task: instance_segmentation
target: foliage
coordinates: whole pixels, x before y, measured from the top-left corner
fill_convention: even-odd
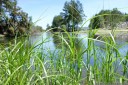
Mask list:
[[[128,14],[125,14],[125,21],[128,22]]]
[[[1,45],[0,46],[2,50],[1,49],[0,56],[0,84],[3,85],[3,84],[8,85],[36,85],[34,84],[41,85],[91,85],[102,84],[100,85],[118,84],[127,85],[128,81],[128,75],[127,77],[128,71],[128,51],[126,55],[121,55],[121,52],[119,52],[119,48],[120,48],[119,44],[115,43],[113,36],[108,38],[109,37],[103,37],[104,41],[100,40],[93,39],[93,38],[95,34],[95,30],[90,30],[88,34],[88,37],[85,37],[85,36],[77,38],[78,34],[76,33],[67,33],[69,32],[54,34],[56,35],[52,35],[53,39],[53,42],[55,42],[56,49],[49,49],[44,47],[44,46],[49,44],[51,36],[44,38],[43,36],[41,40],[41,42],[38,42],[30,45],[30,40],[19,38],[19,42],[15,39],[13,43],[13,45],[9,43],[9,47],[6,48]],[[102,44],[104,46],[97,46],[94,42],[98,42]],[[83,40],[87,40],[87,43],[83,43]]]
[[[60,13],[60,15],[54,17],[52,25],[53,29],[54,27],[58,28],[53,30],[56,31],[58,30],[59,27],[60,29],[61,25],[65,25],[68,31],[72,31],[75,30],[73,31],[77,30],[79,24],[82,23],[84,17],[85,17],[82,5],[79,0],[72,0],[69,2],[66,1],[64,5],[63,12]]]
[[[42,27],[37,25],[38,26],[32,26],[30,31],[30,35],[31,34],[39,33],[44,31]]]
[[[78,24],[82,22],[83,20],[84,15],[85,17],[82,5],[82,2],[81,4],[79,0],[72,0],[69,2],[65,2],[63,10],[63,11],[65,11],[60,14],[64,17],[65,22],[68,27],[68,30],[77,30]]]
[[[46,30],[50,30],[51,28],[51,27],[48,23],[47,26]]]
[[[1,24],[0,25],[0,29],[2,29],[1,33],[2,33],[6,32],[9,36],[12,35],[12,36],[24,34],[28,34],[30,32],[28,32],[31,26],[32,20],[32,18],[28,16],[28,14],[26,12],[22,11],[20,7],[18,6],[17,5],[17,0],[1,0],[0,3],[0,14],[1,12],[0,20]],[[9,28],[13,28],[14,30],[14,34],[12,34],[9,32]],[[24,33],[22,32],[24,31],[20,32],[21,28],[24,28],[21,30],[25,29]]]
[[[57,15],[59,16],[55,16],[53,19],[52,26],[52,28],[56,28],[54,29],[52,30],[55,31],[59,30],[59,29],[63,23],[64,20],[63,19],[61,15]]]
[[[61,28],[63,32],[67,30],[67,29],[66,25],[61,25]]]
[[[116,27],[116,24],[123,21],[123,16],[125,15],[116,8],[114,8],[111,12],[111,22],[110,26],[115,27]]]
[[[95,18],[91,19],[89,26],[90,27],[93,29],[101,28],[100,27],[100,21],[99,17],[93,17]],[[99,14],[94,15],[97,16]]]
[[[63,23],[64,20],[63,19],[61,15],[57,15],[59,16],[56,16],[53,18],[52,27],[60,27]]]
[[[125,21],[127,25],[127,30],[128,28],[128,14],[125,14]]]
[[[112,9],[114,10],[102,10],[97,14],[95,15],[93,19],[91,19],[89,26],[89,27],[93,29],[104,28],[110,28],[108,29],[112,28],[115,28],[117,25],[119,23],[123,21],[124,21],[124,14],[121,12],[116,8]]]

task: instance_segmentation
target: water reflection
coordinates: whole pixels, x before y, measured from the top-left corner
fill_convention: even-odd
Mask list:
[[[53,50],[51,51],[58,50],[62,49],[63,46],[67,51],[69,49],[68,45],[69,43],[69,46],[75,46],[75,50],[79,51],[78,53],[80,52],[79,50],[83,49],[85,50],[88,46],[87,47],[88,43],[87,34],[81,33],[77,34],[79,33],[68,33],[70,34],[65,33],[59,33],[53,34],[49,32],[48,33],[44,33],[32,36],[29,39],[29,44],[31,45],[35,44],[33,45],[37,45],[43,42],[44,42],[40,47],[44,49],[45,52],[47,52],[47,50]],[[128,50],[128,36],[122,37],[121,35],[119,38],[119,36],[115,38],[116,40],[116,42],[118,47],[117,47],[120,52],[122,55],[126,55],[126,54]],[[11,39],[13,38],[0,38],[0,45],[7,47],[10,45],[8,44],[12,44],[12,46],[15,42],[15,38]],[[95,41],[95,46],[96,46],[103,49],[105,48],[105,44],[103,42]],[[18,38],[17,41],[20,41],[21,39],[22,38]],[[101,49],[101,53],[103,53],[102,51]],[[72,43],[71,41],[72,39]],[[69,36],[70,35],[70,38]]]
[[[102,66],[106,63],[108,63],[105,57],[108,56],[109,53],[107,55],[107,52],[111,52],[110,53],[109,57],[110,56],[112,56],[113,60],[116,54],[111,51],[111,50],[106,52],[105,43],[99,41],[95,41],[93,42],[95,47],[95,49],[91,49],[90,54],[89,51],[87,51],[85,50],[89,48],[87,47],[93,48],[92,45],[89,45],[88,40],[88,35],[83,33],[68,33],[70,34],[64,33],[59,33],[53,34],[49,32],[50,33],[43,33],[38,35],[30,36],[29,41],[29,43],[31,46],[36,45],[34,46],[38,45],[36,50],[35,48],[35,53],[38,48],[42,48],[41,49],[43,55],[42,56],[43,58],[45,54],[46,56],[44,57],[47,57],[46,60],[51,59],[55,60],[53,61],[54,65],[56,65],[56,63],[59,63],[60,65],[60,62],[66,64],[68,64],[72,69],[72,71],[74,67],[76,69],[74,70],[80,71],[80,69],[78,67],[82,66],[82,61],[84,61],[84,63],[90,62],[88,63],[93,66],[96,62],[98,64],[96,65]],[[116,42],[118,47],[118,49],[121,55],[121,57],[126,55],[126,54],[128,50],[127,38],[125,39],[120,38],[116,38]],[[7,43],[11,41],[8,39],[0,39],[0,43]],[[13,44],[16,41],[11,39]],[[90,58],[90,59],[86,56],[88,56],[87,53],[89,54]],[[115,67],[113,68],[117,69],[116,70],[121,68]],[[119,62],[115,62],[115,63],[119,65]],[[95,61],[95,56],[97,56],[97,58]],[[58,60],[58,59],[62,59],[63,61]],[[73,62],[68,62],[71,61]],[[38,44],[40,44],[39,46]],[[77,74],[76,76],[78,76]]]
[[[53,36],[53,43],[54,43],[56,48],[59,49],[61,49],[63,47],[68,48],[68,44],[70,46],[74,44],[75,46],[79,46],[80,45],[78,41],[79,41],[78,36],[78,34],[69,33],[71,34],[63,33],[58,33],[54,35]],[[68,36],[69,35],[71,36]]]
[[[53,37],[53,42],[54,44],[56,49],[63,49],[71,51],[71,47],[73,51],[74,50],[76,54],[80,54],[80,51],[81,53],[83,49],[86,48],[87,44],[86,40],[87,41],[86,37],[87,39],[87,35],[83,35],[85,34],[81,35],[76,33],[68,33],[70,34],[64,33],[56,33],[58,34],[54,34]]]

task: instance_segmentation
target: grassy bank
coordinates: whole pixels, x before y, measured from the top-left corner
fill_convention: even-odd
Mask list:
[[[128,33],[128,30],[124,29],[126,30],[108,30],[102,29],[98,29],[97,33],[96,34],[100,35],[112,33],[113,32],[118,35],[119,34],[121,33],[124,34]]]
[[[60,46],[60,50],[55,49],[54,51],[47,49],[42,46],[44,44],[49,41],[47,39],[43,39],[43,41],[39,44],[33,44],[30,46],[28,39],[24,40],[20,39],[19,43],[15,38],[15,42],[14,45],[11,45],[7,48],[2,47],[4,46],[0,46],[0,47],[4,49],[5,50],[0,51],[0,84],[11,85],[63,85],[94,85],[99,83],[104,84],[113,84],[117,83],[121,84],[126,83],[128,82],[128,72],[127,74],[128,64],[127,62],[128,58],[128,53],[124,56],[120,53],[118,49],[119,49],[112,36],[109,38],[104,38],[104,41],[93,39],[95,32],[94,30],[88,32],[88,37],[82,38],[78,40],[75,34],[72,34],[72,35],[65,31],[66,37],[62,35],[56,35],[57,37],[61,39]],[[98,47],[95,45],[95,41],[100,42],[105,45],[104,46],[105,48]],[[85,43],[81,43],[83,39],[87,39],[87,47],[84,47]],[[100,52],[97,50],[101,50]]]
[[[113,30],[101,29],[97,29],[95,30],[97,35],[103,35],[112,33],[112,31],[116,34],[123,33],[121,34],[126,33],[124,34],[128,33],[128,30],[127,29],[121,30]],[[87,33],[91,31],[88,30],[84,30],[86,31],[78,31],[78,33]]]
[[[96,36],[97,35],[108,35],[113,32],[114,32],[115,36],[121,33],[121,34],[125,34],[124,35],[128,33],[128,30],[127,29],[121,30],[113,30],[101,29],[97,29],[92,31],[95,31]],[[90,31],[91,30],[87,30],[83,31],[79,31],[71,32],[72,33],[87,33],[87,35]],[[53,32],[56,33],[61,33],[59,32]],[[63,33],[63,32],[62,31],[62,33]],[[69,33],[70,33],[70,32],[69,31]]]

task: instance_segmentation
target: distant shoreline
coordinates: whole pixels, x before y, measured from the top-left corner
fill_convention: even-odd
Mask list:
[[[113,33],[114,33],[114,36],[124,35],[128,35],[128,29],[122,30],[113,30],[112,32],[112,30],[98,29],[97,30],[95,34],[96,35],[101,35],[99,36],[105,35],[109,35]],[[83,31],[77,31],[73,33],[87,33],[91,30],[87,30]],[[92,31],[94,31],[93,29]]]
[[[96,35],[101,36],[108,35],[108,37],[111,33],[112,35],[112,30],[98,29],[97,30],[95,34]],[[128,36],[128,29],[123,29],[125,30],[115,30],[113,31],[114,33],[113,37],[114,36]],[[84,31],[76,31],[72,33],[88,33],[89,31],[90,30],[86,30]],[[29,35],[39,35],[43,33],[44,32],[40,32],[36,33],[32,33]],[[0,38],[6,37],[6,35],[2,34],[0,34]],[[52,32],[55,33],[64,33],[62,32]]]
[[[123,39],[128,38],[128,30],[112,30],[114,31],[110,30],[101,30],[101,29],[97,31],[95,35],[96,36],[106,36],[107,37],[112,36],[116,38],[125,38]]]
[[[96,34],[100,34],[98,35],[103,34],[109,34],[113,32],[115,33],[113,34],[119,34],[120,32],[123,33],[128,33],[128,30],[112,30],[114,31],[110,30],[107,30],[99,29]]]

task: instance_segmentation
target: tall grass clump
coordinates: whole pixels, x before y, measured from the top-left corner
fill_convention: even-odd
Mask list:
[[[123,46],[119,46],[115,39],[115,28],[113,29],[112,27],[111,33],[110,31],[109,35],[101,35],[95,38],[94,38],[98,29],[97,30],[97,26],[95,29],[91,29],[88,33],[88,44],[86,60],[85,66],[87,69],[87,82],[91,83],[92,84],[103,84],[107,83],[112,84],[119,84],[126,83],[127,81],[127,73],[126,69],[128,68],[127,65],[127,53],[126,56],[121,55],[124,53],[120,53],[119,49],[121,48],[118,48]],[[104,46],[96,46],[95,43],[97,42]],[[95,18],[107,15],[105,13],[104,15],[100,15],[93,18]],[[90,62],[93,61],[93,63]],[[105,22],[104,20],[103,22]]]
[[[30,46],[28,39],[20,39],[18,42],[16,38],[15,41],[6,48],[2,46],[0,47],[3,49],[0,53],[0,75],[0,84],[11,85],[27,85],[25,84],[32,85],[37,84],[48,85],[61,84],[65,85],[72,84],[77,84],[81,83],[77,80],[79,80],[81,76],[81,68],[82,58],[80,54],[75,46],[75,37],[72,38],[67,32],[66,35],[69,40],[68,42],[63,36],[57,36],[62,40],[61,45],[62,43],[61,50],[54,50],[53,52],[50,50],[44,48],[42,45],[47,42],[47,39],[42,40],[42,42],[38,44],[33,44]],[[67,48],[67,51],[65,47],[63,47],[63,44],[65,44]],[[44,52],[47,50],[47,54]]]
[[[89,30],[87,34],[87,36],[81,37],[79,39],[78,34],[79,36],[80,32],[76,32],[70,33],[64,30],[64,33],[55,33],[51,36],[54,40],[52,41],[55,43],[56,49],[52,50],[44,47],[44,43],[45,44],[48,42],[50,37],[45,39],[42,38],[41,42],[36,41],[36,43],[32,44],[30,44],[29,37],[25,38],[26,39],[18,38],[16,37],[14,42],[11,42],[14,44],[9,44],[7,48],[2,45],[0,47],[1,47],[0,56],[0,84],[11,85],[84,85],[113,84],[120,84],[127,83],[128,81],[127,67],[128,65],[127,60],[128,62],[128,52],[124,57],[119,51],[119,47],[115,40],[115,35],[114,37],[112,33],[108,34],[111,36],[102,36],[95,38],[94,38],[96,34],[97,30]],[[96,44],[97,42],[104,46],[97,46]],[[82,41],[87,40],[86,43]]]

